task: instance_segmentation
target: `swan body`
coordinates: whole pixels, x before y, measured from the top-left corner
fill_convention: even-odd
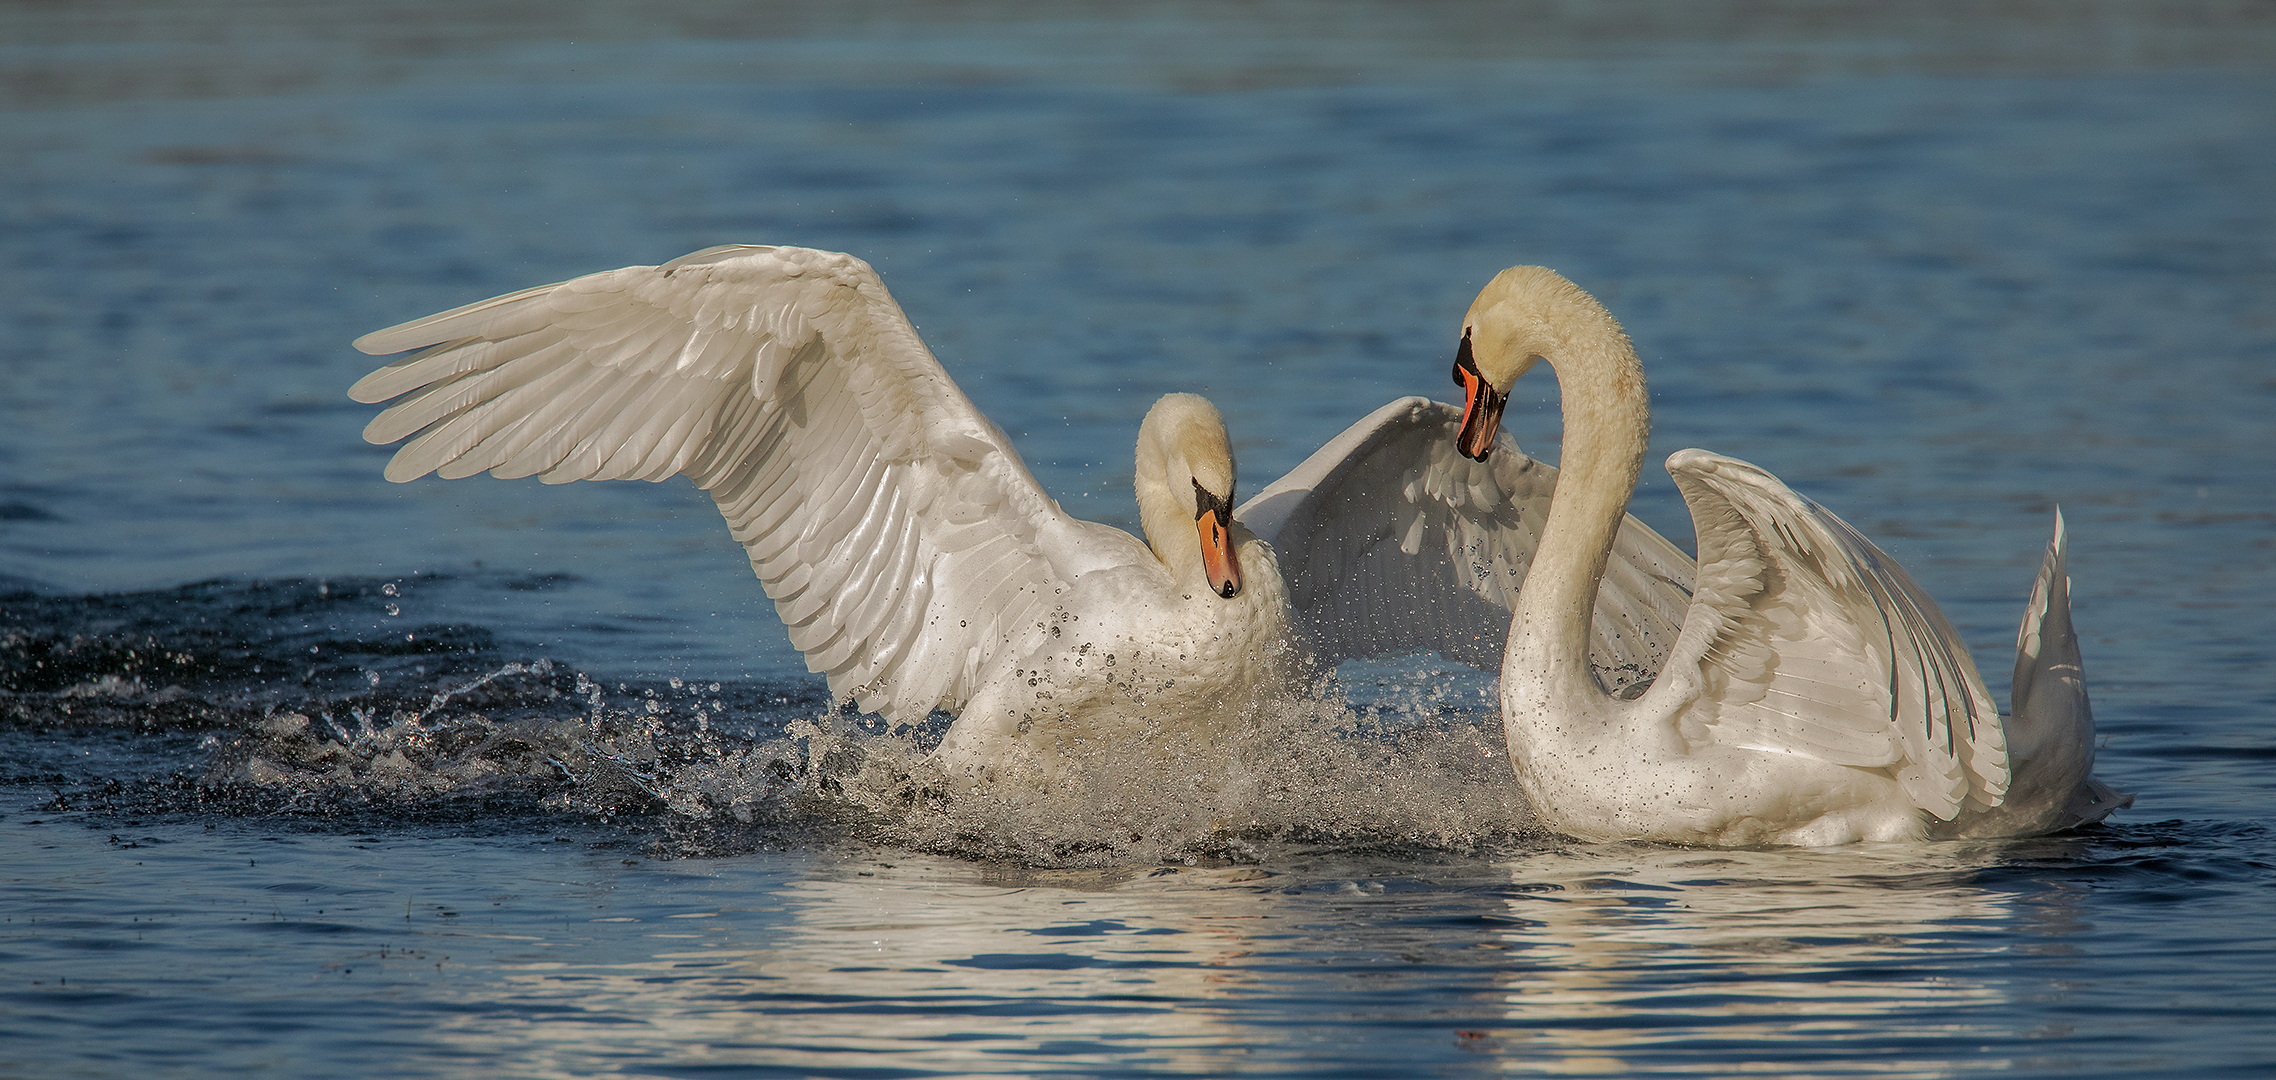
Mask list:
[[[1010,677],[985,672],[935,754],[955,771],[992,777],[1059,770],[1065,762],[1108,754],[1146,759],[1235,737],[1256,708],[1287,689],[1294,672],[1287,596],[1271,549],[1229,514],[1234,466],[1221,417],[1213,406],[1194,394],[1171,394],[1157,402],[1140,426],[1135,482],[1147,545],[1107,526],[1085,523],[1099,549],[1120,547],[1119,557],[1066,583],[1042,619],[1045,632],[1009,655]],[[1210,512],[1195,513],[1196,491],[1215,492]],[[1204,536],[1213,522],[1227,539],[1212,545]]]
[[[1428,648],[1491,666],[1556,475],[1503,438],[1491,465],[1446,451],[1459,410],[1418,398],[1400,399],[1365,418],[1234,513],[1234,462],[1219,412],[1198,396],[1170,394],[1150,409],[1137,438],[1134,487],[1146,540],[1069,515],[1043,491],[1005,437],[956,387],[867,264],[849,255],[791,247],[726,246],[502,296],[363,336],[355,346],[370,355],[420,350],[366,375],[349,392],[359,402],[391,402],[364,431],[375,444],[407,439],[385,469],[389,479],[535,476],[546,482],[687,476],[712,496],[810,669],[825,675],[834,696],[904,725],[943,709],[956,715],[936,753],[955,775],[1053,774],[1073,759],[1201,747],[1240,732],[1264,697],[1290,692],[1306,661]],[[1606,677],[1631,684],[1673,645],[1689,587],[1689,560],[1638,522],[1622,533],[1597,649]]]
[[[2099,818],[2130,801],[2092,780],[2093,729],[2068,610],[2063,533],[2059,522],[2020,634],[2014,716],[2003,720],[1957,632],[1896,563],[1843,521],[1751,464],[1694,449],[1672,454],[1666,465],[1690,507],[1699,548],[1693,594],[1677,639],[1648,689],[1629,700],[1610,695],[1587,666],[1588,624],[1618,524],[1639,474],[1650,422],[1642,370],[1623,331],[1598,302],[1550,270],[1519,266],[1496,276],[1468,312],[1456,374],[1470,391],[1459,448],[1485,455],[1502,397],[1537,358],[1556,368],[1565,421],[1564,470],[1510,624],[1500,682],[1504,723],[1516,777],[1547,825],[1576,838],[1724,845],[1830,845],[1857,841],[2036,834]]]

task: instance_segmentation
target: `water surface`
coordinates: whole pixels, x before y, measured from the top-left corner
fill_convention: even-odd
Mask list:
[[[2276,311],[2276,24],[2248,9],[2121,4],[2027,18],[1965,7],[1853,8],[1461,5],[1100,9],[657,7],[642,16],[406,2],[340,12],[223,5],[0,10],[0,784],[0,1071],[34,1075],[647,1075],[651,1076],[1769,1074],[2256,1075],[2276,1066],[2276,845],[2268,836]],[[385,483],[345,387],[372,364],[344,344],[359,333],[500,292],[735,241],[846,249],[876,264],[945,364],[1070,511],[1126,527],[1136,421],[1160,392],[1205,392],[1224,408],[1251,491],[1390,396],[1438,395],[1466,301],[1501,266],[1549,264],[1601,296],[1627,324],[1653,377],[1657,454],[1697,445],[1758,462],[1876,537],[1939,598],[2004,696],[2015,619],[2060,504],[2109,780],[2141,799],[2108,827],[2028,843],[1726,853],[1561,843],[1532,833],[1496,778],[1486,678],[1415,657],[1343,673],[1362,713],[1256,793],[1198,792],[1187,813],[1070,818],[1068,804],[969,811],[867,787],[906,747],[827,707],[707,501],[685,484]],[[1554,381],[1521,383],[1511,432],[1553,458]],[[1649,469],[1637,511],[1675,538],[1689,532],[1671,487]]]

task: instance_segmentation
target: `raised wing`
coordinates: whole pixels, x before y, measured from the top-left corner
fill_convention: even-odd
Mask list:
[[[1800,755],[1849,766],[1889,769],[1918,807],[1948,821],[1965,806],[1999,806],[2009,782],[2005,738],[1998,710],[1962,642],[1935,604],[1894,561],[1845,522],[1753,465],[1696,449],[1672,454],[1666,465],[1691,509],[1700,551],[1695,601],[1667,670],[1696,676],[1662,679],[1638,706],[1672,711],[1685,741]]]
[[[1499,669],[1516,599],[1548,512],[1557,470],[1525,455],[1505,432],[1487,463],[1472,462],[1455,451],[1460,409],[1419,397],[1393,400],[1353,425],[1241,507],[1240,518],[1276,549],[1298,618],[1317,656],[1328,661],[1426,648],[1490,671]],[[1677,638],[1690,598],[1691,560],[1632,516],[1623,523],[1598,597],[1591,649],[1591,663],[1615,695],[1650,681]]]
[[[901,723],[964,704],[992,658],[1024,654],[1041,641],[1053,595],[1083,573],[1141,550],[1067,517],[1042,490],[1003,436],[946,376],[868,264],[843,254],[784,247],[729,246],[511,294],[366,335],[354,344],[368,354],[423,350],[365,376],[349,392],[363,403],[401,397],[364,430],[374,444],[415,436],[390,461],[387,478],[536,475],[546,482],[688,475],[714,498],[810,668],[826,674],[833,693]]]

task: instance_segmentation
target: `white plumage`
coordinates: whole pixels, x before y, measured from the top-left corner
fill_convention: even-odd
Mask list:
[[[1508,445],[1490,468],[1444,451],[1453,408],[1410,397],[1375,412],[1239,511],[1212,542],[1201,492],[1230,506],[1234,468],[1217,411],[1190,394],[1165,397],[1148,416],[1139,440],[1135,486],[1148,541],[1067,515],[931,356],[870,266],[848,255],[789,247],[729,246],[511,294],[372,333],[355,342],[367,354],[422,350],[370,373],[350,390],[359,402],[394,400],[364,431],[373,443],[409,438],[385,470],[397,482],[424,475],[657,480],[683,473],[712,495],[805,659],[839,697],[902,724],[942,709],[958,715],[939,752],[957,770],[1000,773],[1134,740],[1207,741],[1240,729],[1260,694],[1285,693],[1300,667],[1289,602],[1271,547],[1256,541],[1244,521],[1279,545],[1295,586],[1295,614],[1322,659],[1431,647],[1486,665],[1531,550],[1555,475]],[[1608,672],[1654,668],[1673,638],[1688,586],[1688,561],[1639,524],[1626,534],[1601,648]],[[1237,595],[1219,595],[1231,570]]]
[[[2104,816],[2126,800],[2091,779],[2092,726],[2069,618],[2060,520],[2021,632],[2014,716],[2004,722],[1961,640],[1930,598],[1890,558],[1842,520],[1751,464],[1697,450],[1678,451],[1666,463],[1691,510],[1699,551],[1694,595],[1658,679],[1632,702],[1609,696],[1583,665],[1590,607],[1640,466],[1650,421],[1641,367],[1619,326],[1591,296],[1544,268],[1516,267],[1498,276],[1472,305],[1463,336],[1480,383],[1501,395],[1538,358],[1556,367],[1565,417],[1564,477],[1542,531],[1536,562],[1515,607],[1502,673],[1503,720],[1517,774],[1538,812],[1557,829],[1584,838],[1719,844],[1822,844],[1941,835],[2017,835],[2048,831]],[[1473,388],[1471,408],[1496,399]]]
[[[1276,547],[1305,642],[1322,662],[1426,649],[1489,671],[1500,665],[1509,621],[1556,487],[1558,470],[1524,455],[1506,434],[1497,435],[1497,452],[1486,462],[1471,461],[1454,450],[1462,410],[1417,396],[1394,400],[1357,422],[1243,505],[1237,516]],[[1614,691],[1640,689],[1659,668],[1678,631],[1691,594],[1692,560],[1639,520],[1624,518],[1592,620],[1591,665]]]

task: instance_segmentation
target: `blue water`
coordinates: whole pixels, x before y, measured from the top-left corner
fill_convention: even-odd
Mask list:
[[[2269,835],[2276,616],[2276,19],[2255,9],[2116,4],[2023,16],[1967,6],[1471,5],[1174,8],[574,9],[406,1],[346,8],[12,5],[0,10],[0,920],[0,1075],[678,1076],[1695,1074],[2241,1076],[2276,1073],[2276,840]],[[345,387],[372,364],[344,344],[359,333],[500,292],[731,241],[851,250],[876,265],[947,367],[1071,511],[1126,527],[1136,420],[1160,392],[1197,390],[1224,408],[1251,492],[1373,406],[1407,392],[1441,396],[1459,314],[1487,276],[1519,261],[1555,266],[1608,302],[1638,343],[1654,385],[1657,453],[1698,445],[1758,462],[1873,535],[1940,599],[2003,697],[2016,615],[2060,504],[2108,779],[2140,800],[2106,827],[2026,843],[1730,853],[1562,843],[1532,834],[1472,750],[1493,740],[1485,680],[1416,657],[1343,673],[1362,715],[1302,779],[1305,798],[1235,830],[1201,818],[1042,822],[1053,806],[973,814],[864,787],[907,747],[827,708],[707,500],[684,483],[384,482]],[[1554,456],[1554,380],[1522,383],[1507,424],[1522,444]],[[1681,502],[1649,469],[1637,512],[1681,539]]]

